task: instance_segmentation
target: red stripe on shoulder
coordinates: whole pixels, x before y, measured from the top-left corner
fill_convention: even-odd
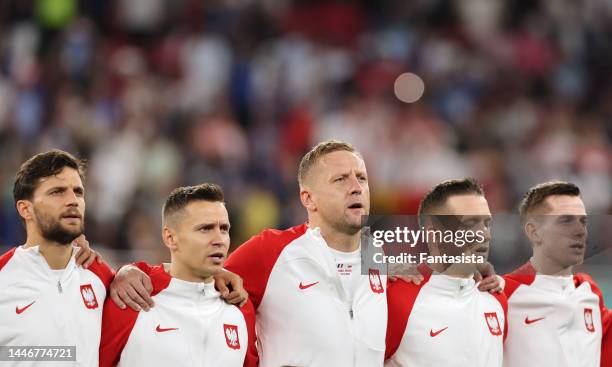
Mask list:
[[[504,293],[508,300],[520,285],[530,285],[535,281],[536,272],[530,262],[526,263],[509,274],[502,276],[506,282],[504,289]]]
[[[243,315],[247,327],[248,337],[248,346],[243,366],[246,367],[258,367],[258,353],[256,347],[256,340],[255,323],[256,319],[255,313],[255,309],[251,301],[249,299],[243,307],[239,307],[239,309]]]
[[[278,258],[285,247],[293,241],[306,233],[307,227],[306,223],[283,231],[281,230],[268,229],[253,237],[240,246],[231,254],[226,262],[224,267],[228,270],[237,274],[243,278],[244,287],[249,294],[250,298],[253,302],[255,309],[257,309],[263,297],[270,274]]]
[[[596,283],[591,276],[585,273],[578,273],[574,275],[574,283],[576,287],[580,286],[581,284],[586,282],[590,284],[591,290],[598,296],[600,308],[604,308],[604,300],[603,295],[600,289]]]
[[[15,253],[16,247],[14,247],[8,251],[0,256],[0,270],[8,263]]]
[[[153,288],[153,290],[150,296],[154,296],[162,291],[168,287],[172,278],[169,274],[165,272],[162,264],[155,266],[151,267],[151,271],[149,275],[150,275]]]
[[[412,283],[408,283],[402,280],[398,280],[389,283],[387,290],[388,322],[387,325],[386,341],[385,360],[393,356],[399,347],[405,331],[407,327],[408,320],[416,299],[420,291],[430,278],[429,273],[423,282],[419,285]],[[425,268],[419,269],[422,275]]]
[[[97,261],[94,261],[87,270],[89,270],[97,276],[101,280],[105,287],[108,292],[110,284],[114,277],[114,272],[110,266],[105,262],[98,263]]]

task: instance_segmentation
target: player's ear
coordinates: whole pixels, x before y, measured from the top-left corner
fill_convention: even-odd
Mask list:
[[[316,206],[313,199],[312,194],[309,188],[305,187],[300,187],[300,200],[303,206],[309,211],[316,211]]]
[[[528,219],[524,224],[523,228],[525,233],[530,241],[533,245],[534,246],[536,246],[540,244],[542,240],[539,231],[539,227],[536,222],[532,219]]]
[[[175,251],[177,248],[177,244],[175,232],[170,228],[166,226],[165,225],[162,231],[162,238],[165,245],[170,251]]]
[[[27,221],[32,219],[34,215],[32,202],[28,200],[18,200],[16,204],[16,208],[19,214],[23,219]]]

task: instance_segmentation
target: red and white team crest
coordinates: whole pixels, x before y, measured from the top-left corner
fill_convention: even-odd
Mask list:
[[[493,313],[484,313],[484,316],[489,329],[490,333],[495,336],[498,336],[502,334],[502,332],[497,315],[495,312],[491,312]]]
[[[238,333],[238,329],[236,325],[233,325],[223,324],[226,342],[229,348],[234,349],[240,349],[240,343]]]
[[[98,304],[96,296],[92,287],[91,284],[84,284],[86,285],[81,285],[80,288],[81,295],[85,305],[88,309],[94,309],[98,308]]]
[[[371,269],[370,267],[369,272],[369,278],[371,289],[374,293],[383,293],[384,289],[381,282],[380,273],[378,269]]]
[[[592,309],[588,308],[584,308],[584,317],[585,325],[587,330],[592,333],[596,331],[595,330],[593,320]]]

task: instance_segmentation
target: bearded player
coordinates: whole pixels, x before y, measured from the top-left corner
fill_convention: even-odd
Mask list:
[[[13,192],[16,208],[26,227],[26,241],[24,245],[12,249],[0,257],[0,345],[15,348],[29,346],[77,346],[75,351],[61,353],[67,360],[70,356],[78,365],[97,366],[102,314],[102,308],[113,273],[105,263],[93,262],[87,269],[79,265],[87,254],[71,244],[78,238],[88,248],[82,237],[85,213],[84,164],[78,159],[66,152],[56,150],[36,155],[23,163],[16,176]],[[15,361],[3,361],[2,366],[17,366],[40,365],[32,361]],[[54,365],[75,365],[75,362],[53,362]]]

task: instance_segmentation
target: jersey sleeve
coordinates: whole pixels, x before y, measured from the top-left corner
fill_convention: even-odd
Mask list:
[[[108,297],[104,304],[102,323],[102,330],[99,351],[99,367],[105,367],[116,366],[120,359],[121,354],[129,338],[131,332],[136,322],[139,313],[129,308],[121,309]]]
[[[110,284],[114,277],[114,272],[110,266],[106,262],[102,261],[101,264],[95,261],[89,266],[88,270],[92,272],[101,280],[105,287],[108,292]]]
[[[249,299],[243,307],[239,308],[243,315],[247,327],[248,339],[248,346],[246,356],[245,355],[244,367],[258,367],[258,353],[256,348],[255,315],[255,310],[252,303]]]
[[[535,280],[536,272],[530,262],[527,262],[512,272],[503,276],[505,283],[504,289],[503,291],[505,295],[507,300],[509,300],[517,289],[522,285],[528,286],[532,284]]]
[[[263,297],[270,274],[278,258],[285,247],[294,240],[304,234],[307,228],[306,224],[283,231],[275,230],[266,230],[250,239],[235,250],[229,257],[224,266],[228,270],[237,274],[243,279],[243,285],[253,303],[255,309],[257,309]]]
[[[5,253],[1,255],[0,256],[0,271],[2,270],[4,266],[8,263],[15,253],[16,247],[14,247]]]
[[[385,360],[391,358],[398,349],[408,324],[408,320],[416,299],[427,279],[419,285],[408,283],[400,279],[390,283],[387,289],[388,320],[387,327],[386,339]]]
[[[579,273],[574,276],[576,286],[584,282],[589,282],[592,292],[598,296],[599,300],[599,305],[601,317],[602,339],[601,367],[612,365],[612,333],[611,329],[612,321],[612,310],[606,308],[603,295],[600,289],[594,280],[588,275],[584,273]]]

